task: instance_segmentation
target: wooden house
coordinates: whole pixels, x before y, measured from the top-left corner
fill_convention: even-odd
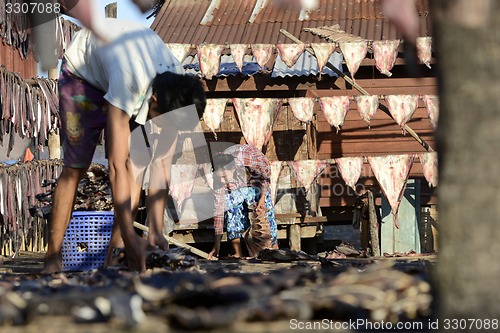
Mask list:
[[[370,41],[401,39],[395,28],[382,14],[375,0],[321,0],[319,9],[311,12],[304,12],[298,9],[276,7],[273,1],[249,0],[173,0],[166,1],[158,13],[152,27],[166,43],[191,44],[191,51],[184,63],[185,67],[196,73],[197,65],[196,46],[203,43],[227,45],[222,57],[221,70],[213,79],[204,81],[208,98],[245,98],[268,97],[275,98],[345,96],[357,96],[361,93],[334,73],[319,76],[314,56],[304,54],[293,68],[284,68],[279,62],[276,53],[267,64],[268,72],[237,73],[224,71],[224,65],[231,62],[230,44],[265,44],[294,43],[279,30],[284,29],[304,43],[323,43],[329,41],[304,29],[336,26],[348,36],[358,36]],[[285,103],[274,125],[273,135],[267,147],[266,153],[270,160],[332,159],[340,157],[385,155],[426,152],[425,148],[410,135],[404,134],[400,126],[389,116],[379,110],[369,127],[359,116],[356,104],[353,100],[341,131],[337,131],[327,123],[317,102],[314,120],[308,124],[299,122]],[[400,94],[425,95],[438,94],[434,58],[431,70],[421,63],[416,65],[417,78],[407,72],[402,46],[390,77],[383,75],[376,69],[372,51],[368,52],[355,76],[356,82],[370,94],[381,96],[380,104],[387,104],[382,96]],[[351,221],[354,203],[357,195],[346,187],[334,166],[329,166],[319,180],[316,211],[311,214],[323,215],[321,221],[346,223]],[[303,226],[307,225],[304,216],[310,216],[298,191],[291,200],[277,204],[281,219],[285,224],[294,219]],[[417,110],[408,124],[431,148],[435,148],[434,133],[423,102],[420,98]],[[233,105],[228,103],[221,129],[217,133],[217,140],[237,143],[244,142]],[[418,209],[435,204],[436,199],[434,189],[429,187],[423,177],[422,168],[417,158],[411,170],[410,178],[417,180],[419,205]],[[429,5],[427,0],[418,0],[417,5],[420,24],[420,36],[432,36]],[[282,195],[300,187],[286,166],[281,175],[280,188]],[[366,161],[361,181],[374,177]],[[208,141],[216,140],[211,132],[205,127]],[[348,72],[345,63],[335,64],[344,72]],[[376,204],[382,205],[380,197]],[[246,57],[251,57],[249,49]]]

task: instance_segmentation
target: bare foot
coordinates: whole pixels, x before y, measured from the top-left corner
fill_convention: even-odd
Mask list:
[[[151,233],[148,236],[148,241],[150,246],[159,248],[161,250],[165,250],[165,251],[169,249],[169,244],[168,242],[163,235],[155,235]]]
[[[146,271],[146,250],[149,244],[146,240],[138,236],[137,235],[133,242],[126,244],[125,249],[125,257],[127,261],[128,267],[131,271],[138,271],[142,273]]]
[[[58,253],[55,254],[47,253],[44,259],[44,268],[41,272],[41,274],[46,274],[48,275],[62,272],[62,254]]]

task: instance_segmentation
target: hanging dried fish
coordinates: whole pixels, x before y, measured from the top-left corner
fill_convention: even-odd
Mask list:
[[[218,74],[220,65],[220,59],[222,52],[225,48],[223,45],[211,44],[201,44],[197,46],[197,50],[200,68],[201,72],[205,79],[210,80]]]
[[[233,59],[237,66],[241,73],[243,66],[243,61],[248,45],[246,44],[232,44],[230,45],[231,53]]]
[[[265,66],[270,60],[273,54],[274,48],[275,46],[272,44],[252,44],[251,47],[252,53],[260,67],[263,72],[265,70]]]
[[[305,50],[305,44],[301,43],[299,44],[277,44],[276,46],[278,50],[281,60],[289,67],[293,67]]]
[[[191,51],[191,45],[189,44],[168,43],[167,43],[166,45],[177,60],[182,64]]]

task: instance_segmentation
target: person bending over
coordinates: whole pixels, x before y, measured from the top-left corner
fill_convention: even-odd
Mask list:
[[[241,257],[242,250],[241,245],[242,233],[250,227],[249,212],[249,207],[256,206],[255,210],[259,215],[266,214],[269,221],[273,247],[277,248],[277,229],[269,185],[269,181],[271,174],[270,163],[266,156],[258,149],[250,145],[234,145],[225,150],[222,154],[215,155],[213,159],[214,165],[214,181],[220,182],[215,191],[215,211],[214,216],[215,244],[209,255],[209,259],[219,255],[220,245],[222,237],[224,224],[226,224],[227,234],[235,253],[234,257]]]
[[[145,271],[145,250],[147,243],[137,236],[132,223],[138,204],[141,188],[132,176],[129,155],[130,124],[143,125],[148,119],[169,111],[164,106],[164,101],[177,93],[169,90],[182,85],[189,85],[184,91],[200,92],[203,96],[201,85],[198,81],[181,76],[183,68],[155,32],[137,23],[107,18],[104,22],[109,29],[104,43],[87,29],[82,29],[74,38],[66,52],[62,63],[59,84],[60,109],[64,158],[64,167],[55,190],[49,240],[43,273],[52,273],[61,271],[62,260],[61,249],[64,235],[70,220],[77,186],[90,164],[102,129],[106,131],[106,149],[109,162],[109,171],[115,215],[115,220],[111,247],[117,247],[123,242],[130,270]],[[166,246],[159,221],[150,221],[149,242],[153,245]],[[149,203],[155,213],[162,204]],[[204,97],[202,105],[196,110],[203,113]]]

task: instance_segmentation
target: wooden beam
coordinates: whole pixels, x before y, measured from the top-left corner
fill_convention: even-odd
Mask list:
[[[300,251],[301,249],[301,233],[300,226],[296,225],[291,225],[289,228],[289,245],[291,250],[294,251]]]
[[[209,81],[203,80],[204,88],[209,98],[227,95],[231,97],[248,94],[252,96],[260,93],[265,94],[281,92],[284,97],[299,97],[309,96],[314,97],[317,95],[314,91],[325,92],[329,92],[340,95],[361,95],[356,89],[341,89],[333,82],[331,77],[323,76],[321,80],[317,77],[312,76],[302,77],[278,77],[274,78],[267,74],[257,74],[249,77],[233,76],[215,78]],[[387,88],[396,89],[396,93],[411,93],[420,95],[427,94],[437,94],[437,80],[434,76],[420,79],[408,78],[398,78],[356,79],[357,84],[365,86],[371,95],[380,95],[387,94]]]
[[[168,242],[182,248],[188,249],[190,252],[201,257],[205,259],[208,259],[208,253],[207,253],[185,243],[175,239],[167,235],[164,235],[164,236]],[[140,230],[147,232],[149,232],[149,228],[139,223],[135,222],[133,222],[134,227],[135,227]],[[212,260],[218,260],[215,256]]]

